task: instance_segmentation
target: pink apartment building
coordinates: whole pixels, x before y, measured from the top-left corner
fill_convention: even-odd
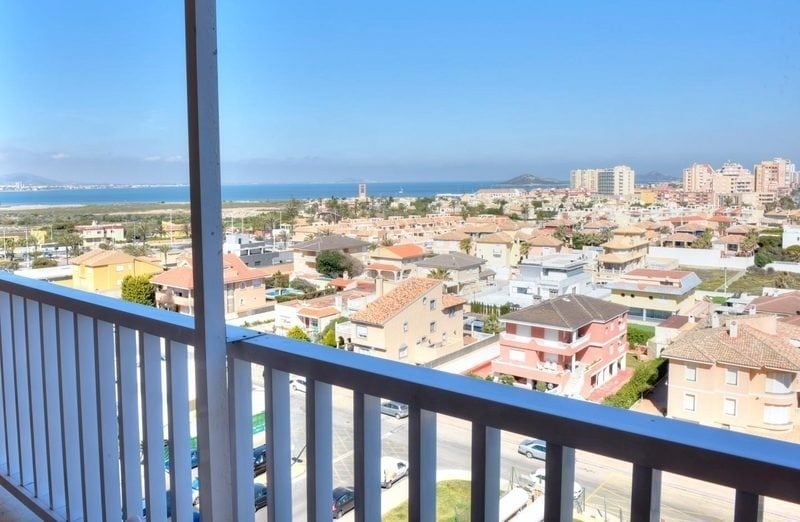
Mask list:
[[[580,295],[569,295],[558,297],[503,316],[499,319],[505,324],[505,331],[500,336],[500,356],[492,362],[492,371],[496,374],[512,375],[520,384],[533,388],[556,389],[561,395],[588,397],[592,390],[600,386],[626,367],[628,307],[607,301]]]

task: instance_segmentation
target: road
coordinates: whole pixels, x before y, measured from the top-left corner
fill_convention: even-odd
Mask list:
[[[576,479],[585,489],[585,511],[598,515],[607,514],[610,520],[629,520],[632,464],[581,451],[576,452]],[[734,491],[728,488],[666,473],[662,476],[662,519],[668,521],[726,521],[733,519]],[[334,486],[352,486],[354,482],[352,406],[352,392],[337,387],[334,391],[333,418]],[[469,470],[471,430],[469,422],[439,415],[437,427],[437,448],[438,470]],[[504,431],[501,438],[501,479],[511,481],[520,474],[525,474],[544,466],[544,461],[527,458],[516,451],[522,436]],[[400,458],[407,459],[408,437],[408,420],[382,416],[383,454]],[[293,488],[294,521],[306,521],[305,463],[301,461],[295,464]],[[292,434],[294,447],[298,450],[304,446],[305,395],[301,392],[292,392]],[[798,521],[796,506],[766,498],[764,509],[764,521]],[[266,509],[256,513],[256,521],[266,521]],[[392,489],[407,490],[405,478]],[[352,519],[352,512],[342,520]],[[263,476],[256,480],[266,481]]]

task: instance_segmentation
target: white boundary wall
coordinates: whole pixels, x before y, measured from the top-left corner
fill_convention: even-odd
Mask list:
[[[754,265],[754,257],[722,257],[722,252],[718,250],[708,249],[674,248],[672,247],[660,247],[650,246],[648,256],[678,259],[680,266],[688,266],[706,268],[724,268],[742,270]]]

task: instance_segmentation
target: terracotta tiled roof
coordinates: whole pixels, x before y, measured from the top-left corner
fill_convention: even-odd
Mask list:
[[[298,310],[297,315],[299,316],[317,318],[329,317],[330,316],[337,315],[341,312],[335,307],[329,307],[317,308],[305,307]]]
[[[693,330],[676,339],[663,353],[663,357],[701,362],[710,364],[723,363],[754,368],[767,368],[800,371],[800,350],[791,344],[791,339],[800,339],[800,327],[782,322],[776,321],[774,334],[767,333],[751,324],[754,318],[744,316],[737,318],[738,332],[734,338],[730,336],[728,325],[716,328],[705,328]]]
[[[508,233],[504,232],[499,232],[487,235],[477,239],[475,243],[496,244],[509,244],[513,243],[513,239]]]
[[[592,322],[606,322],[628,311],[628,307],[603,300],[581,295],[570,295],[557,297],[529,307],[501,316],[502,321],[550,326],[563,329],[574,330]]]
[[[356,239],[351,238],[344,236],[331,234],[327,236],[320,236],[309,241],[303,242],[293,246],[293,250],[300,251],[304,251],[321,252],[327,250],[340,250],[352,248],[360,248],[368,246],[369,243]]]
[[[262,279],[269,275],[269,271],[257,268],[250,268],[245,265],[237,255],[233,254],[225,254],[223,257],[223,277],[224,283],[232,283]],[[193,289],[193,272],[191,256],[187,256],[185,260],[186,266],[179,267],[154,276],[150,281],[154,284],[185,289]]]
[[[530,239],[528,242],[530,245],[538,247],[559,246],[563,245],[562,241],[550,235],[546,234],[541,234]]]
[[[402,270],[402,269],[390,264],[382,263],[371,263],[365,267],[368,269],[383,270],[398,272]]]
[[[765,312],[774,313],[785,316],[793,316],[800,315],[800,291],[794,291],[781,294],[777,296],[764,296],[756,298],[751,302],[750,306],[755,307],[758,312]]]
[[[689,233],[681,232],[677,233],[671,234],[663,238],[664,241],[670,241],[693,242],[697,240],[697,236]]]
[[[400,244],[398,245],[394,245],[387,247],[387,250],[391,251],[401,259],[417,257],[423,256],[425,254],[425,250],[421,247],[417,245],[413,244]]]
[[[718,239],[718,241],[725,244],[739,244],[744,241],[745,237],[741,235],[726,235]]]
[[[442,308],[449,308],[458,306],[462,306],[466,303],[466,299],[461,297],[450,294],[445,294],[442,298]]]
[[[95,249],[79,256],[75,257],[70,260],[70,264],[77,265],[81,265],[91,267],[96,267],[105,266],[113,264],[132,263],[135,258],[128,254],[121,251],[111,250]]]
[[[440,281],[424,278],[411,278],[383,296],[378,298],[362,310],[351,316],[351,321],[357,323],[364,323],[383,326],[386,322],[436,286],[441,285]]]
[[[639,227],[633,226],[628,226],[624,227],[621,227],[614,230],[613,233],[615,235],[643,235],[645,232],[645,230]]]
[[[454,231],[450,232],[444,233],[433,238],[434,241],[459,241],[466,238],[470,237],[469,235],[463,232],[459,231]]]

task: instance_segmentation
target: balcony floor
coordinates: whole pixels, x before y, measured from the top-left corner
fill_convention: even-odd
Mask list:
[[[38,522],[40,519],[7,490],[0,486],[0,519],[4,522]]]

